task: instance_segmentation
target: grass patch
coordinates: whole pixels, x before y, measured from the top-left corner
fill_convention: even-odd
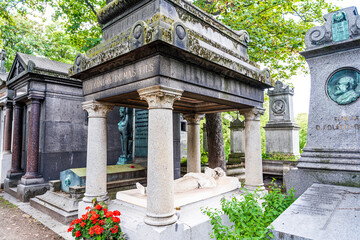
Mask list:
[[[17,209],[17,206],[11,203],[2,197],[0,197],[0,207],[4,209],[8,208],[11,209]]]

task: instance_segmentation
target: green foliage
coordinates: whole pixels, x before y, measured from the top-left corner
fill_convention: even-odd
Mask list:
[[[299,135],[300,153],[302,153],[307,141],[307,137],[308,121],[308,114],[306,113],[301,113],[300,115],[299,113],[295,120],[300,127]]]
[[[281,188],[277,187],[273,182],[269,192],[262,197],[260,197],[256,191],[253,193],[245,191],[240,197],[233,196],[229,201],[224,198],[221,199],[222,210],[208,208],[202,209],[202,212],[206,214],[211,220],[213,232],[211,234],[211,238],[232,240],[239,239],[266,239],[272,235],[269,231],[268,228],[273,221],[295,201],[293,190],[291,190],[287,195],[281,194]],[[222,223],[221,215],[226,214],[229,218],[232,225],[229,227],[223,224]]]
[[[263,64],[271,70],[272,76],[275,80],[282,79],[289,79],[289,77],[296,74],[298,69],[303,71],[306,70],[304,60],[298,53],[304,49],[304,37],[307,31],[316,24],[323,23],[323,12],[327,12],[334,11],[336,8],[322,0],[268,0],[264,1],[244,0],[236,0],[232,1],[224,0],[195,0],[193,3],[208,13],[215,15],[217,19],[234,30],[245,30],[250,34],[249,53],[250,59]]]
[[[297,161],[299,158],[299,156],[285,153],[272,153],[268,154],[266,153],[262,153],[262,159],[272,160],[287,161]]]
[[[77,53],[77,49],[70,44],[70,37],[63,30],[63,28],[60,22],[56,22],[48,25],[42,24],[25,16],[19,15],[15,15],[11,24],[4,24],[0,26],[0,39],[4,39],[0,43],[0,47],[6,50],[8,59],[6,63],[6,68],[9,70],[17,52],[46,57],[50,59],[67,63],[72,63]]]

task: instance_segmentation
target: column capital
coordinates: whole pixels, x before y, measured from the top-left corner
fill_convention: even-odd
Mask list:
[[[173,104],[175,101],[180,99],[183,92],[183,90],[176,89],[159,85],[155,85],[157,86],[153,86],[137,90],[139,94],[141,100],[145,100],[148,104],[148,109],[173,109]]]
[[[105,118],[108,112],[112,110],[114,108],[114,104],[102,102],[100,102],[92,100],[92,101],[83,102],[82,105],[83,110],[86,110],[88,113],[90,118],[92,117]]]
[[[204,114],[188,113],[186,114],[182,114],[184,119],[186,120],[188,125],[194,124],[199,125],[201,120],[203,119],[205,115]]]
[[[266,109],[258,107],[254,107],[252,108],[240,109],[239,111],[245,118],[245,122],[248,121],[260,121],[260,116],[264,114],[265,110]]]

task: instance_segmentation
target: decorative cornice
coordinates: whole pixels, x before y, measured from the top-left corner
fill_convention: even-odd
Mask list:
[[[173,104],[175,101],[180,99],[183,92],[183,90],[176,89],[159,85],[155,86],[153,86],[138,90],[139,95],[141,100],[145,100],[148,104],[148,109],[173,109]]]

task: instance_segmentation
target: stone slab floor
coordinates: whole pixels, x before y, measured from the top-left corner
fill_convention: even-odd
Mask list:
[[[0,190],[0,240],[56,240],[73,239],[70,233],[67,233],[68,226],[62,224],[52,219],[48,216],[31,207],[29,203],[23,203]]]

